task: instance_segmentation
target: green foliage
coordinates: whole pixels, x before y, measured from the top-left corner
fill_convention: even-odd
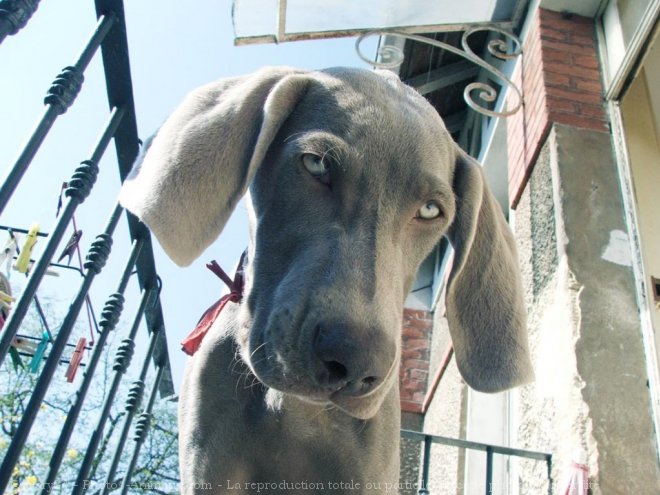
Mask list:
[[[35,424],[13,473],[12,486],[6,494],[40,494],[49,468],[49,461],[69,410],[74,402],[82,376],[82,368],[74,384],[67,383],[63,378],[65,369],[63,365],[54,378],[40,410]],[[179,494],[177,449],[176,403],[157,399],[152,412],[151,426],[141,449],[128,492],[134,494]],[[111,344],[97,370],[95,378],[70,442],[51,493],[56,494],[70,493],[86,451],[91,433],[95,428],[112,376],[113,345]],[[8,357],[0,368],[0,458],[3,457],[20,422],[38,377],[25,367],[15,367]],[[103,438],[94,463],[94,468],[89,480],[89,494],[99,493],[105,482],[108,470],[126,414],[124,401],[133,378],[129,370],[116,397],[103,433]],[[110,486],[112,492],[119,494],[135,445],[131,428],[115,478]],[[151,384],[148,380],[146,390],[150,390]],[[141,407],[147,406],[145,397]]]

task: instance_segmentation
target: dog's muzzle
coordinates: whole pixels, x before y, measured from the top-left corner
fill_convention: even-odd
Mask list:
[[[362,327],[339,321],[323,321],[294,333],[307,337],[287,343],[273,336],[290,332],[290,327],[278,325],[271,320],[272,326],[265,332],[245,332],[251,336],[249,345],[245,341],[241,346],[241,356],[258,379],[268,387],[316,404],[332,404],[352,416],[361,419],[368,419],[375,415],[398,377],[400,346],[378,325]]]

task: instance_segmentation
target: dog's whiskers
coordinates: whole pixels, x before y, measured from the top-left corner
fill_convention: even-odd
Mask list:
[[[264,341],[264,342],[255,348],[250,354],[250,358],[252,358],[255,354],[257,352],[262,348],[265,347],[268,342],[266,341]]]
[[[256,375],[246,373],[243,377],[243,390],[250,390],[254,388],[254,387],[258,385],[262,385],[261,381],[255,376]],[[248,383],[248,375],[251,375],[252,379],[251,383]],[[237,384],[237,390],[238,388],[238,382]]]

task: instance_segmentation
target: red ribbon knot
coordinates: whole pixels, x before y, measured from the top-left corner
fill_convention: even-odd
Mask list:
[[[241,256],[233,281],[215,260],[207,263],[206,267],[219,277],[228,287],[230,292],[222,297],[208,309],[204,313],[194,329],[181,343],[183,352],[191,356],[198,350],[204,338],[228,302],[240,303],[243,297],[244,285],[244,263],[247,252],[246,250]]]

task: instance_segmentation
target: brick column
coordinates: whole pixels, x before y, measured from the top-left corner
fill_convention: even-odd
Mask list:
[[[401,407],[404,412],[421,413],[427,387],[430,357],[430,344],[433,322],[433,316],[431,312],[405,308],[402,329],[402,355],[400,371],[400,387]]]
[[[522,63],[518,65],[514,75],[514,82],[522,88],[524,105],[522,110],[509,119],[507,137],[509,156],[509,196],[512,208],[516,207],[530,175],[534,163],[553,123],[559,123],[585,129],[609,131],[603,103],[603,92],[593,19],[574,15],[567,15],[544,9],[538,9],[523,45]]]

